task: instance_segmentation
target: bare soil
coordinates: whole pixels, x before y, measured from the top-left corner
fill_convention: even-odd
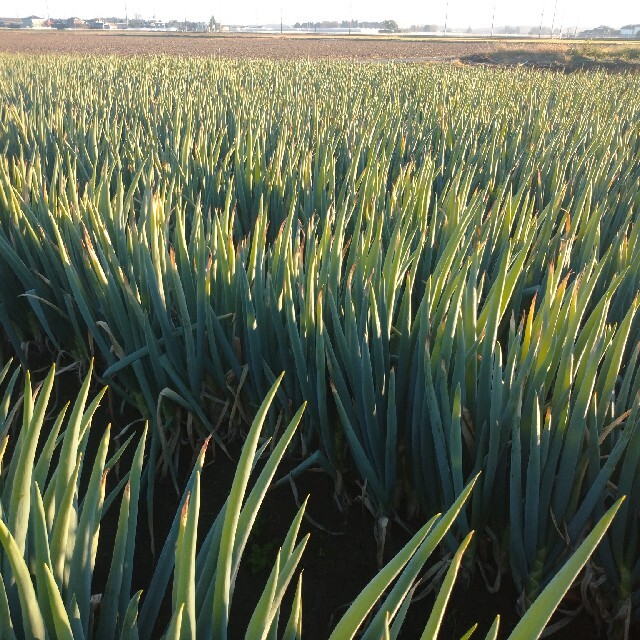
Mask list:
[[[302,58],[354,60],[358,61],[459,62],[475,64],[527,66],[576,69],[590,67],[640,69],[640,41],[588,44],[572,41],[483,39],[479,38],[449,38],[402,36],[343,36],[279,34],[206,34],[137,32],[0,30],[0,52],[39,54],[113,54],[123,56],[165,54],[188,56],[218,56],[224,58],[255,58],[285,60]]]
[[[0,31],[0,50],[8,52],[41,53],[66,53],[131,55],[170,54],[198,56],[218,56],[228,58],[266,58],[270,59],[327,58],[372,60],[385,59],[452,60],[468,54],[489,54],[496,46],[491,43],[478,41],[444,42],[433,39],[409,39],[355,36],[351,37],[244,34],[207,34],[67,31],[21,31]]]

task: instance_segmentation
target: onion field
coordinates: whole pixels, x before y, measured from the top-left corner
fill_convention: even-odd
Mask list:
[[[335,625],[332,639],[397,637],[428,557],[451,559],[422,637],[436,637],[456,574],[481,573],[490,590],[510,579],[518,590],[521,619],[511,638],[537,638],[570,585],[611,639],[628,636],[640,614],[640,75],[594,72],[567,74],[527,70],[415,64],[244,60],[174,57],[125,58],[0,55],[0,316],[4,363],[0,433],[0,637],[121,638],[226,638],[233,585],[255,516],[282,457],[295,460],[292,480],[318,467],[334,479],[338,498],[345,475],[359,482],[379,548],[380,572]],[[34,347],[58,364],[71,361],[141,413],[149,427],[132,435],[129,475],[107,492],[103,479],[123,453],[100,424],[98,457],[85,456],[96,400],[89,401],[89,375],[69,413],[49,405],[56,374],[53,368],[38,391],[26,374]],[[247,638],[300,638],[304,619],[301,574],[303,506],[283,543],[253,617],[243,622]],[[153,504],[155,474],[164,469],[173,477],[186,464],[183,443],[201,451],[169,539],[157,541],[159,561],[148,593],[130,592],[139,497]],[[198,539],[199,480],[206,447],[225,448],[244,441],[233,490],[205,540]],[[118,521],[112,567],[97,610],[92,603],[91,577],[102,514]],[[396,557],[385,556],[385,537],[402,526],[416,534]],[[171,619],[166,629],[153,629],[165,592],[171,596]],[[481,633],[498,638],[498,622]],[[289,584],[294,598],[280,611]]]

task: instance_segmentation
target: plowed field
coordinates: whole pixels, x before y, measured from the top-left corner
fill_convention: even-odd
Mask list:
[[[107,54],[132,55],[169,54],[234,58],[246,57],[252,58],[287,59],[295,58],[375,60],[446,61],[472,59],[476,61],[489,61],[493,54],[506,51],[521,55],[523,47],[550,62],[556,61],[565,54],[568,45],[564,43],[519,41],[506,42],[475,39],[441,39],[430,37],[322,36],[305,35],[219,34],[200,34],[125,32],[0,30],[0,52]]]

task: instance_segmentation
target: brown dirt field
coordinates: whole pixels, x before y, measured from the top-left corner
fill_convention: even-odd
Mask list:
[[[451,60],[470,54],[487,55],[495,49],[495,43],[479,41],[441,41],[433,39],[410,39],[375,37],[306,36],[270,34],[190,34],[168,33],[63,31],[20,31],[0,31],[0,51],[28,53],[66,53],[134,55],[169,54],[203,56],[218,56],[228,58],[253,58],[286,59],[306,58],[325,59],[329,58],[367,60]]]
[[[139,55],[170,54],[188,56],[216,56],[227,58],[294,59],[298,58],[355,60],[360,61],[413,61],[417,62],[460,61],[469,63],[574,68],[588,66],[609,66],[620,64],[624,67],[635,66],[637,58],[633,52],[640,52],[640,43],[610,43],[593,45],[591,50],[599,54],[586,57],[581,53],[586,50],[584,44],[543,40],[496,40],[473,38],[402,37],[255,34],[185,34],[181,33],[58,31],[0,30],[0,52],[39,54],[96,54]],[[632,56],[620,55],[621,51],[632,52]]]

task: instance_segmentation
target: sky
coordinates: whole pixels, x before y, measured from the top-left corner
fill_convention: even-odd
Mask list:
[[[555,27],[566,29],[594,27],[603,24],[618,28],[625,24],[640,23],[640,2],[635,0],[536,0],[525,2],[510,0],[433,0],[427,3],[416,0],[396,0],[392,2],[377,0],[323,0],[319,2],[304,0],[241,0],[234,2],[215,0],[183,0],[179,4],[172,0],[20,0],[0,0],[0,15],[8,17],[22,17],[34,14],[43,17],[75,17],[86,18],[115,15],[124,17],[125,9],[130,18],[137,14],[144,18],[208,21],[212,14],[222,24],[258,24],[279,23],[281,12],[285,24],[310,21],[355,19],[378,21],[394,18],[401,27],[426,24],[444,24],[446,17],[449,27],[480,27],[490,25],[495,5],[495,25],[544,25],[550,27],[555,18]]]

